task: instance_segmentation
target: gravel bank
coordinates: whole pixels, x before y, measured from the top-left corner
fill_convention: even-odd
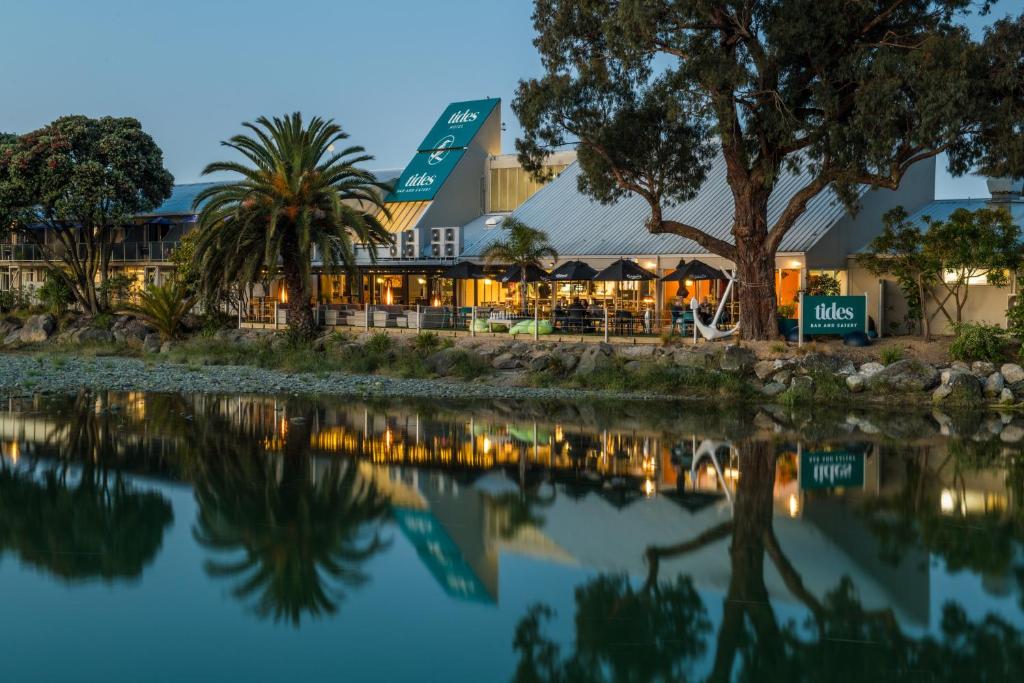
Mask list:
[[[538,388],[506,386],[481,382],[461,382],[432,379],[406,379],[338,373],[296,374],[245,366],[191,366],[166,362],[147,362],[133,358],[111,357],[86,358],[63,356],[59,357],[0,354],[0,388],[9,395],[33,392],[66,393],[84,389],[123,391],[202,393],[341,395],[375,398],[499,399],[577,400],[581,399],[678,400],[678,397],[633,394],[625,395],[555,388]]]

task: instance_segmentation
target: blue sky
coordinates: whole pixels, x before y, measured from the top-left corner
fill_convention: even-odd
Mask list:
[[[5,94],[0,100],[0,130],[24,133],[66,113],[136,116],[164,150],[166,163],[179,182],[197,181],[204,164],[224,156],[217,143],[237,132],[241,121],[295,110],[332,117],[376,157],[373,168],[402,167],[444,106],[453,100],[500,97],[507,128],[502,144],[510,152],[519,127],[508,106],[519,78],[540,74],[540,63],[532,44],[531,3],[527,0],[380,0],[372,3],[349,0],[174,0],[167,2],[128,0],[19,0],[4,7],[0,58]],[[986,194],[981,178],[950,179],[943,170],[937,179],[938,196],[982,196]],[[1000,0],[995,15],[1022,12],[1024,0]]]

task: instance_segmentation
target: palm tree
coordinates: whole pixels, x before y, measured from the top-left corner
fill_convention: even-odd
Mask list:
[[[295,113],[281,118],[258,118],[255,123],[243,123],[252,133],[235,136],[221,144],[239,152],[250,164],[222,160],[208,165],[202,174],[226,171],[242,176],[238,181],[210,186],[197,195],[193,207],[202,207],[198,221],[199,237],[195,250],[204,292],[216,292],[226,281],[248,284],[260,281],[267,274],[281,274],[289,296],[289,326],[300,338],[310,338],[315,328],[310,300],[310,272],[315,247],[327,271],[343,266],[351,270],[355,264],[354,242],[375,247],[392,241],[377,215],[389,216],[382,197],[390,188],[358,165],[374,158],[355,145],[335,152],[335,145],[349,136],[333,121],[315,117],[305,126],[301,114]]]
[[[502,225],[508,234],[507,238],[493,243],[483,251],[482,256],[489,263],[509,264],[520,268],[520,292],[523,312],[527,312],[527,269],[531,267],[540,267],[543,259],[558,259],[558,252],[550,245],[548,236],[545,231],[533,228],[512,217],[507,217]]]

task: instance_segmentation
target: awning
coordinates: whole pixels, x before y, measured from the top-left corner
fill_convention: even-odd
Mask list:
[[[526,268],[526,282],[550,281],[551,277],[550,274],[536,266],[531,265]],[[520,282],[522,279],[522,270],[520,266],[511,266],[498,280],[504,284],[511,282]]]
[[[455,279],[483,279],[487,277],[482,266],[467,261],[463,261],[449,268],[442,273],[440,277]]]
[[[658,278],[654,274],[644,269],[632,261],[625,259],[619,259],[595,275],[591,278],[596,281],[614,281],[618,282],[627,281],[653,280]]]
[[[573,282],[586,281],[592,280],[597,273],[595,269],[583,261],[575,260],[564,263],[551,273],[551,279],[555,281]]]
[[[714,280],[725,280],[729,278],[720,270],[710,266],[702,261],[696,259],[687,263],[683,260],[681,260],[676,270],[672,273],[663,277],[661,281],[677,281],[681,282],[687,280],[695,281]]]

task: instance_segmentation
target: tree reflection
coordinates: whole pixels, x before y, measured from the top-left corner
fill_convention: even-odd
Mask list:
[[[207,572],[214,577],[233,579],[232,596],[247,603],[258,616],[299,625],[303,615],[315,617],[336,612],[347,588],[355,588],[369,580],[362,565],[389,544],[380,537],[381,525],[389,513],[388,501],[373,484],[360,476],[355,462],[335,460],[315,465],[307,449],[310,441],[309,416],[289,421],[280,455],[268,453],[248,439],[237,439],[221,429],[207,429],[206,456],[199,458],[194,492],[200,508],[193,534],[198,542],[216,554],[204,564]]]
[[[108,464],[116,454],[115,426],[104,410],[89,410],[94,398],[81,395],[75,400],[57,439],[43,445],[32,463],[19,466],[0,465],[0,555],[7,551],[15,552],[23,562],[70,581],[100,578],[106,581],[138,578],[162,546],[164,533],[173,521],[173,511],[169,502],[157,491],[141,491]]]
[[[553,613],[547,606],[533,606],[518,625],[514,646],[519,655],[516,683],[595,681],[647,682],[704,679],[708,681],[962,681],[966,680],[1015,681],[1024,678],[1024,640],[1020,630],[993,615],[973,623],[959,605],[948,603],[943,609],[940,637],[917,638],[903,631],[892,610],[865,610],[850,579],[840,578],[835,588],[820,599],[807,590],[798,569],[780,547],[773,528],[772,496],[775,480],[775,447],[767,441],[749,440],[738,444],[740,469],[733,520],[676,545],[649,548],[646,554],[650,571],[644,586],[635,589],[626,577],[598,576],[576,591],[575,647],[568,655],[543,631],[542,621]],[[686,578],[670,582],[659,579],[660,560],[685,555],[728,537],[731,575],[719,622],[713,626],[700,599]],[[802,623],[779,619],[770,600],[765,580],[766,558],[782,578],[788,591],[806,607],[808,616]],[[695,665],[715,627],[713,654],[699,673]]]

